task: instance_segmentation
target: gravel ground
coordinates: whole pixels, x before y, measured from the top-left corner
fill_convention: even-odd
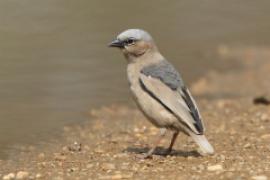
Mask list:
[[[160,155],[168,145],[171,134],[166,135],[152,159],[143,160],[136,158],[142,153],[148,150],[158,133],[158,129],[152,126],[134,106],[114,105],[91,110],[89,114],[91,121],[76,126],[64,127],[62,138],[57,139],[51,144],[41,147],[27,147],[20,153],[10,160],[0,160],[0,179],[53,179],[57,180],[66,179],[240,179],[266,180],[270,178],[270,107],[268,102],[270,89],[270,61],[270,49],[262,48],[229,48],[222,45],[218,51],[222,61],[238,61],[241,66],[241,70],[231,70],[224,72],[210,72],[192,85],[191,90],[196,97],[202,113],[207,128],[206,135],[216,150],[216,154],[212,156],[201,156],[197,151],[197,147],[190,138],[182,134],[178,138],[172,154],[167,156]],[[260,99],[254,105],[254,98],[263,96],[265,100]]]

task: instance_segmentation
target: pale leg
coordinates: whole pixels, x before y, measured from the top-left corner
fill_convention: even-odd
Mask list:
[[[160,129],[160,134],[158,138],[154,144],[154,146],[145,154],[144,158],[148,158],[151,157],[156,148],[159,144],[165,135],[167,130],[165,128],[161,128],[163,129]]]

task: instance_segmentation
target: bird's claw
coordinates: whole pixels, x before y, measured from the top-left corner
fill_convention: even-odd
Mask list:
[[[166,156],[170,155],[172,151],[172,149],[168,149],[164,151],[163,155]]]
[[[153,158],[152,154],[151,154],[145,153],[147,154],[140,154],[136,155],[136,159],[143,160],[148,159],[152,159]]]

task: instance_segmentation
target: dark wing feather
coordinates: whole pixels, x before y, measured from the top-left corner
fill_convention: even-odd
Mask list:
[[[201,133],[205,132],[204,131],[204,127],[202,119],[199,111],[195,102],[188,89],[185,86],[181,88],[182,93],[183,92],[182,96],[190,110],[190,112],[196,123],[194,124],[197,130]]]

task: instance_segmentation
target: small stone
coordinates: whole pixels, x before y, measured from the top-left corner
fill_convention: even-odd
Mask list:
[[[157,171],[162,172],[164,171],[164,168],[158,167],[160,168],[156,168]]]
[[[109,176],[100,176],[99,179],[103,179],[106,180],[106,179],[110,180],[125,179],[129,179],[133,177],[133,174],[131,173],[129,174],[117,174]]]
[[[47,162],[41,162],[40,165],[43,169],[44,168],[47,166]]]
[[[208,166],[207,169],[209,171],[219,171],[223,170],[223,169],[222,165],[218,165],[220,164],[216,165]]]
[[[68,146],[68,150],[74,152],[80,152],[82,149],[82,144],[75,141],[72,145]]]
[[[72,131],[71,130],[71,128],[66,126],[62,129],[66,132]]]
[[[89,169],[93,168],[95,166],[92,164],[87,164],[86,168]]]
[[[66,160],[66,156],[64,154],[56,153],[54,155],[55,160],[62,161]]]
[[[83,149],[87,151],[91,149],[90,148],[88,145],[84,145],[83,148]]]
[[[113,175],[112,174],[111,179],[115,180],[120,179],[129,179],[133,177],[133,174],[131,173],[129,174],[119,174]]]
[[[259,175],[257,176],[252,176],[251,179],[256,180],[267,180],[268,178],[264,175]]]
[[[69,148],[67,146],[63,146],[62,149],[62,151],[67,152],[69,151]]]
[[[135,171],[135,172],[139,170],[139,166],[140,165],[136,164],[130,169],[134,171]]]
[[[225,161],[225,159],[226,159],[224,155],[220,155],[220,159],[221,161]]]
[[[116,169],[115,165],[110,163],[103,163],[101,166],[102,169],[105,170],[112,170]]]
[[[30,146],[29,145],[28,150],[31,151],[35,150],[35,147],[34,146]]]
[[[96,153],[97,153],[101,154],[105,152],[104,150],[100,148],[97,148],[93,151]]]
[[[227,171],[226,176],[228,179],[232,179],[233,175],[233,173],[232,172],[228,172]]]
[[[42,178],[42,174],[38,173],[37,173],[35,177],[37,179]]]
[[[39,159],[44,159],[45,158],[45,154],[44,153],[40,153],[38,156]]]
[[[264,113],[260,115],[262,116],[260,117],[262,121],[267,121],[269,118],[267,114]]]
[[[204,165],[200,164],[198,167],[199,170],[204,170],[204,168],[205,170]]]
[[[75,171],[74,170],[73,168],[69,168],[68,170],[67,168],[67,172],[71,173]]]
[[[123,179],[122,175],[120,174],[115,174],[117,175],[113,175],[112,174],[111,179]]]
[[[16,180],[17,179],[19,180],[28,179],[29,175],[29,172],[25,171],[19,171],[16,176]]]
[[[248,158],[252,160],[253,158],[254,160],[254,156],[248,156]]]
[[[244,148],[248,149],[249,147],[250,149],[251,145],[252,144],[248,143],[244,145]]]
[[[130,169],[129,168],[129,163],[123,163],[121,167],[121,169],[126,170]]]
[[[63,180],[65,178],[58,176],[56,177],[54,177],[53,180]]]
[[[10,180],[15,179],[15,174],[14,173],[10,173],[8,174],[3,176],[3,180]]]
[[[139,128],[136,127],[132,130],[136,133],[138,133],[140,131]]]
[[[124,157],[128,157],[128,154],[126,153],[118,153],[120,154],[116,154],[115,157],[123,158]]]
[[[263,139],[270,139],[270,134],[265,134],[260,137]]]
[[[192,175],[190,179],[195,180],[199,180],[199,177],[195,175]]]

